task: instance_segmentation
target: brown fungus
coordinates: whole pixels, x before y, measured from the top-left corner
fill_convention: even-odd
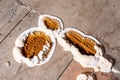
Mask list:
[[[74,45],[76,46],[74,47],[77,47],[82,54],[91,55],[95,55],[96,51],[94,47],[94,46],[96,43],[92,40],[90,38],[84,37],[78,33],[74,31],[67,31],[69,32],[65,33],[66,39],[71,43]]]
[[[33,34],[29,34],[26,40],[25,39],[25,43],[23,47],[22,48],[22,52],[25,57],[31,58],[35,56],[38,56],[38,54],[43,48],[46,43],[47,42],[51,42],[50,38],[48,38],[50,37],[44,34],[46,33],[42,32],[40,32],[36,31],[38,32],[33,32]]]
[[[48,29],[55,30],[57,30],[59,27],[60,26],[58,21],[56,19],[48,18],[50,17],[46,17],[42,20],[44,20],[44,23]]]

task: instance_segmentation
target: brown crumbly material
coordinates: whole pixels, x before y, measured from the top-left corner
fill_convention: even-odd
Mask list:
[[[51,43],[51,40],[49,36],[45,35],[45,33],[44,32],[36,31],[37,32],[33,32],[33,34],[29,34],[29,35],[25,41],[24,46],[22,49],[22,52],[24,56],[28,58],[32,58],[34,56],[38,56],[38,53],[42,50],[44,45],[46,45],[47,42]]]
[[[96,77],[96,75],[94,73],[90,72],[85,72],[81,74],[85,74],[86,76],[90,76],[94,79],[92,80],[97,80]]]
[[[89,55],[94,55],[96,52],[95,47],[94,49],[95,42],[89,38],[81,36],[80,34],[74,31],[70,31],[66,33],[66,36],[67,40],[77,47],[81,52],[81,53]]]
[[[47,28],[53,30],[57,30],[59,27],[59,23],[56,19],[52,19],[48,17],[46,17],[43,19],[45,24]]]

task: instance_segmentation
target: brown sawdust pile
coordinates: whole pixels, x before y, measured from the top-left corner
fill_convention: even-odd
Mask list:
[[[38,54],[43,48],[43,47],[46,43],[47,42],[51,42],[51,40],[49,36],[45,35],[45,33],[44,32],[36,31],[37,32],[33,32],[33,34],[29,34],[29,35],[25,41],[24,43],[24,47],[22,48],[22,52],[24,56],[28,58],[32,58],[34,56],[38,56]]]
[[[73,44],[78,47],[81,52],[85,52],[84,53],[89,55],[89,54],[93,55],[97,52],[96,51],[94,47],[94,46],[96,43],[92,40],[89,38],[81,36],[80,34],[74,31],[70,31],[66,33],[66,37],[68,40],[69,41]]]
[[[52,19],[48,17],[46,17],[43,19],[45,24],[47,28],[53,30],[57,30],[59,27],[59,23],[56,19]]]

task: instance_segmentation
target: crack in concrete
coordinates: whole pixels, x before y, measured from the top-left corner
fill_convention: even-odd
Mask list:
[[[21,64],[13,76],[13,77],[16,76],[21,69],[23,65],[24,64]]]
[[[27,6],[24,2],[20,0],[16,0],[16,2],[20,5],[27,7]]]
[[[111,47],[110,44],[103,39],[104,44],[106,44],[106,45],[109,49],[114,50],[120,51],[120,46]],[[117,30],[116,29],[116,31],[117,31]]]
[[[17,74],[19,72],[22,67],[22,63],[16,72]]]
[[[100,39],[104,40],[105,38],[106,37],[113,34],[114,33],[118,30],[120,29],[120,26],[116,27],[112,32],[103,33],[105,34],[101,36]]]
[[[24,16],[23,17],[13,28],[1,41],[0,40],[0,44],[8,37],[11,32],[15,29],[18,24],[20,24],[20,23],[31,11],[32,10],[28,11],[28,13]]]
[[[63,74],[66,70],[73,60],[73,57],[71,60],[65,68],[61,73],[59,77],[56,79],[59,80]]]

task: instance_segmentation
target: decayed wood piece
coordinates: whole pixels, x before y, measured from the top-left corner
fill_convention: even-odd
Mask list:
[[[21,20],[25,15],[29,13],[30,9],[31,8],[26,7],[26,6],[19,3],[15,0],[4,0],[0,1],[0,43],[9,33]]]

